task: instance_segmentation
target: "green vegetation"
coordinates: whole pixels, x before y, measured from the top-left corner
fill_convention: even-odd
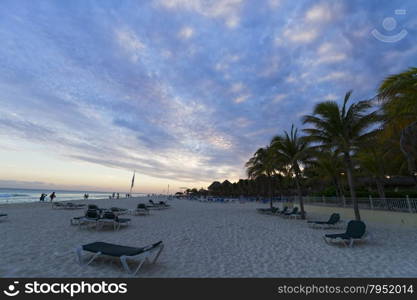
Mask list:
[[[340,198],[346,196],[352,199],[356,219],[360,220],[357,197],[392,197],[417,196],[417,112],[417,68],[411,68],[402,73],[390,76],[381,83],[377,95],[373,99],[351,102],[352,91],[347,92],[340,106],[336,101],[327,101],[316,104],[311,115],[304,116],[302,120],[307,127],[303,129],[305,135],[300,136],[297,129],[292,126],[291,131],[275,136],[268,146],[258,149],[246,164],[248,179],[233,183],[228,181],[212,183],[207,190],[189,191],[190,194],[197,195],[270,197],[272,206],[272,197],[282,195],[297,195],[302,215],[304,217],[303,195],[322,195]]]

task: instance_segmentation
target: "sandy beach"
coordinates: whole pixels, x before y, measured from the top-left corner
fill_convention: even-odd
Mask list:
[[[265,206],[257,203],[206,203],[184,200],[171,200],[171,209],[152,211],[150,216],[128,216],[132,223],[119,231],[107,230],[98,231],[78,228],[70,225],[70,218],[83,215],[84,210],[53,210],[50,203],[38,203],[3,205],[0,211],[10,214],[7,220],[0,221],[0,277],[128,277],[117,259],[106,258],[98,259],[89,266],[79,266],[74,251],[77,246],[96,241],[101,241],[139,247],[161,240],[165,243],[165,248],[156,265],[144,265],[137,277],[413,277],[417,276],[417,265],[414,258],[417,251],[417,234],[414,230],[367,223],[371,235],[369,241],[351,248],[327,245],[322,239],[323,233],[338,232],[344,230],[310,230],[305,221],[283,219],[279,217],[258,214],[254,208]],[[145,199],[130,199],[85,201],[81,203],[94,203],[102,207],[114,206],[132,208]],[[309,218],[329,217],[316,215]]]

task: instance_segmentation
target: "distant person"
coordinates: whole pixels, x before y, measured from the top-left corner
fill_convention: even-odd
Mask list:
[[[52,192],[49,197],[50,197],[50,199],[51,203],[54,199],[55,197],[56,199],[56,195],[55,192]]]
[[[115,197],[115,193],[113,192],[112,197],[114,200]]]
[[[87,193],[85,194],[84,195],[84,200],[88,200],[89,195]]]
[[[117,193],[117,199],[119,199],[119,193]]]
[[[47,195],[48,194],[42,193],[40,197],[40,201],[43,202],[44,202]]]

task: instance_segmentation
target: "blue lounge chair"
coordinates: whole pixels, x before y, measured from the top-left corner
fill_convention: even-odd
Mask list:
[[[127,226],[130,222],[131,220],[127,218],[120,218],[115,214],[113,212],[107,211],[97,220],[97,229],[100,229],[107,225],[108,225],[112,226],[114,230],[119,230],[122,225]]]
[[[295,207],[291,210],[293,211],[287,212],[285,212],[281,215],[285,217],[290,217],[290,216],[298,213],[298,207]]]
[[[286,212],[287,214],[289,209],[288,206],[286,206],[281,210],[276,212],[275,215],[280,216],[284,215]]]
[[[108,211],[110,211],[117,215],[122,215],[127,213],[128,211],[128,209],[124,208],[115,207],[111,207]]]
[[[76,250],[76,252],[80,265],[87,265],[89,264],[100,255],[105,255],[119,258],[126,272],[132,275],[136,275],[141,267],[145,262],[149,261],[153,264],[156,262],[164,247],[163,242],[159,240],[159,242],[140,248],[125,246],[114,244],[102,242],[96,242],[80,246]],[[133,272],[129,267],[127,263],[127,259],[131,257],[131,258],[135,257],[142,258],[137,268]],[[84,250],[95,254],[85,263],[83,262],[82,253]],[[150,258],[153,253],[157,253],[151,261]]]
[[[337,241],[342,241],[346,247],[352,247],[355,240],[356,241],[363,240],[364,237],[366,233],[366,226],[364,222],[355,220],[353,220],[348,223],[347,228],[345,233],[333,234],[325,234],[323,238],[324,238],[325,242],[329,244],[330,242]]]
[[[150,214],[150,210],[149,209],[145,204],[141,203],[137,205],[136,209],[130,211],[131,214],[134,215],[148,215]]]
[[[90,210],[96,210],[100,213],[106,209],[100,208],[96,205],[92,204],[91,204],[89,205],[88,205],[87,209]]]
[[[167,208],[156,203],[151,199],[147,201],[150,203],[147,206],[147,208],[151,209],[155,209],[160,210],[165,208]]]
[[[71,225],[79,225],[79,228],[84,225],[88,227],[91,227],[91,225],[95,226],[97,229],[97,222],[98,220],[101,216],[99,211],[98,210],[90,209],[88,210],[87,210],[84,216],[79,217],[75,217],[71,219]]]
[[[307,223],[313,228],[336,228],[340,223],[341,225],[340,214],[336,213],[333,213],[329,218],[329,220],[327,221],[308,221]]]
[[[167,202],[162,201],[159,201],[159,206],[163,207],[168,208],[171,206],[166,203]]]

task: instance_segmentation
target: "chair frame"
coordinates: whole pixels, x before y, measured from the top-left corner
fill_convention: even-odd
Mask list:
[[[132,275],[136,275],[145,262],[150,262],[151,264],[155,264],[161,253],[164,248],[164,244],[163,243],[153,248],[136,255],[130,256],[123,255],[119,257],[119,259],[124,269],[128,274]],[[105,255],[100,252],[96,252],[85,264],[83,261],[82,254],[84,250],[82,246],[76,247],[76,254],[78,259],[78,263],[82,266],[88,265],[94,261],[97,257],[101,255],[113,257],[117,257],[119,256]],[[133,272],[129,267],[127,262],[128,258],[135,258],[141,258],[140,262]],[[152,260],[150,258],[154,252],[157,252],[155,256]]]
[[[342,229],[346,226],[344,220],[339,220],[337,223],[333,224],[324,224],[308,223],[309,227],[315,229]]]
[[[113,230],[120,230],[121,225],[123,225],[127,226],[130,224],[130,220],[129,220],[125,222],[121,222],[115,219],[105,218],[100,218],[97,220],[97,224],[96,228],[97,230],[101,229],[106,225],[113,225]]]
[[[141,215],[145,215],[143,216],[150,215],[150,210],[148,209],[141,208],[137,208],[135,209],[129,210],[129,214],[132,215],[136,216]]]
[[[353,248],[354,242],[362,241],[360,242],[367,241],[369,238],[369,234],[366,230],[364,234],[361,238],[354,238],[344,239],[339,237],[337,238],[328,238],[325,236],[323,236],[323,238],[326,243],[326,244],[331,245],[337,242],[343,242],[344,246],[349,248]]]

